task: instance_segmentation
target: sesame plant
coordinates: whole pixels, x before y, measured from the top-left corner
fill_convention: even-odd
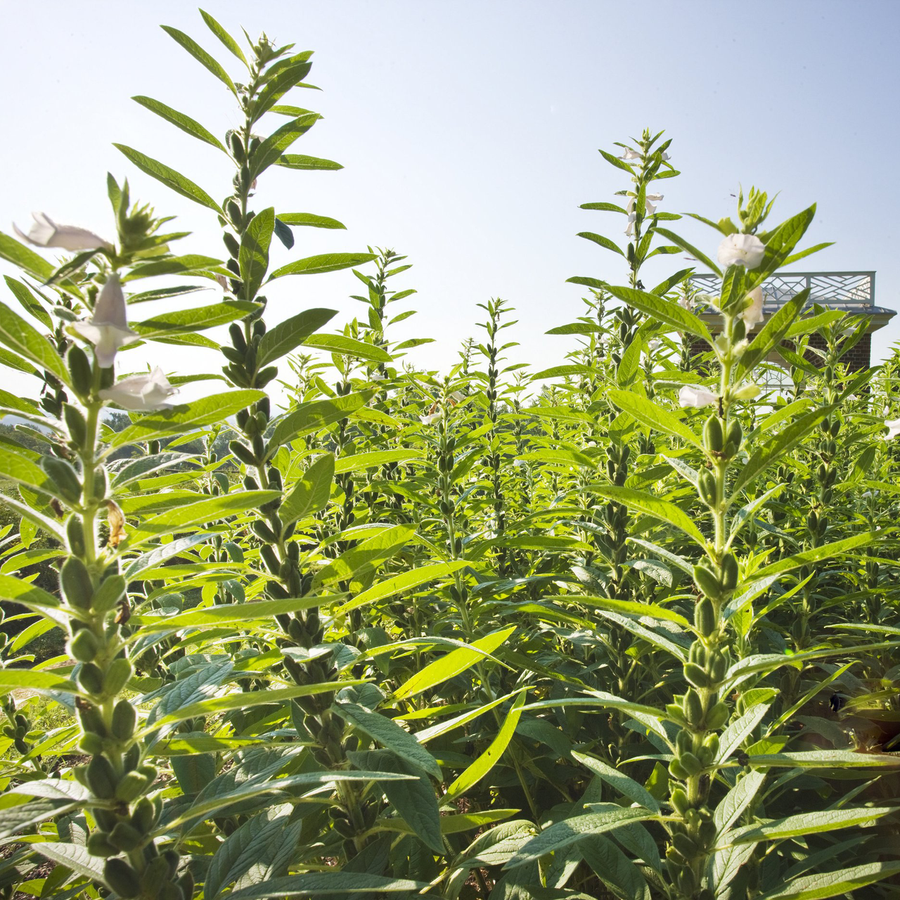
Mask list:
[[[552,328],[562,363],[538,372],[516,361],[511,303],[488,298],[456,365],[445,373],[415,368],[423,338],[401,339],[395,326],[412,315],[411,262],[390,248],[302,255],[303,228],[344,229],[335,218],[295,210],[290,188],[266,204],[269,169],[338,171],[337,162],[292,151],[320,117],[295,101],[308,84],[312,54],[262,37],[241,43],[207,12],[200,15],[226,63],[181,30],[164,29],[234,100],[230,127],[219,130],[146,95],[135,102],[231,163],[230,183],[202,186],[169,164],[122,143],[124,158],[163,187],[206,208],[223,243],[209,255],[179,250],[191,240],[109,175],[110,225],[106,238],[37,213],[33,227],[0,237],[8,294],[0,306],[0,360],[19,386],[0,390],[3,525],[0,534],[0,785],[0,891],[6,896],[196,900],[373,896],[514,899],[767,900],[895,896],[900,880],[896,838],[900,739],[897,505],[897,362],[856,374],[843,361],[866,324],[812,304],[805,290],[767,316],[764,289],[770,276],[822,247],[801,247],[814,207],[773,225],[774,203],[756,188],[738,198],[737,218],[700,219],[714,230],[711,253],[669,229],[681,216],[660,210],[659,180],[674,177],[669,140],[648,131],[603,156],[627,182],[619,202],[589,202],[584,209],[625,218],[625,243],[592,231],[580,234],[608,252],[596,275],[569,279],[590,291],[578,320]],[[269,282],[302,274],[342,279],[359,315],[341,323],[332,309],[279,310]],[[152,359],[160,344],[174,346],[187,372],[136,371],[136,346]],[[647,270],[684,251],[694,260],[647,289]],[[690,278],[697,268],[717,276],[717,288],[700,295]],[[786,375],[781,391],[766,390],[762,378],[776,363]]]

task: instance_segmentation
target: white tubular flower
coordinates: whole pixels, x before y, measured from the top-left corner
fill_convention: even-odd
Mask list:
[[[693,306],[692,298],[689,294],[685,294],[678,298],[678,304],[683,308],[690,311]]]
[[[625,148],[623,154],[619,158],[627,161],[643,159],[641,153],[630,148]]]
[[[624,232],[626,236],[632,237],[634,234],[634,228],[636,216],[634,212],[630,212],[628,216],[627,225],[625,232]]]
[[[886,420],[884,424],[888,431],[886,438],[888,440],[895,438],[900,432],[900,418],[892,420]]]
[[[656,211],[658,203],[662,200],[664,195],[656,193],[645,194],[645,211],[647,215],[653,215]],[[635,196],[630,196],[626,205],[626,212],[630,215],[633,213],[635,204]]]
[[[763,313],[764,299],[763,293],[761,287],[757,287],[749,293],[751,304],[741,312],[741,317],[745,325],[748,330],[763,322],[765,317]]]
[[[130,376],[119,381],[111,388],[100,392],[100,398],[113,402],[126,409],[142,411],[158,410],[172,408],[167,399],[178,391],[168,381],[162,370],[158,367],[149,374]]]
[[[433,413],[420,417],[421,424],[428,426],[432,424],[440,418],[440,413]]]
[[[697,386],[683,386],[679,393],[679,405],[683,408],[701,408],[718,403],[718,396],[705,388]]]
[[[97,235],[87,230],[76,226],[58,225],[44,213],[31,213],[35,222],[26,236],[14,223],[13,227],[20,239],[37,246],[61,249],[72,252],[105,248],[112,251],[114,246]]]
[[[138,335],[127,327],[127,309],[119,277],[116,273],[112,273],[103,287],[96,302],[92,317],[88,322],[76,322],[72,327],[79,335],[94,345],[97,362],[103,369],[113,365],[116,353],[120,347],[138,338]]]
[[[742,265],[749,269],[756,268],[762,261],[765,251],[765,246],[759,238],[754,235],[746,234],[732,234],[725,237],[720,244],[718,250],[718,262],[724,267],[735,265]]]

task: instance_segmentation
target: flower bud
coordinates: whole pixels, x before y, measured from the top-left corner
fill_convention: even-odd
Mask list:
[[[733,399],[740,401],[747,401],[756,398],[760,393],[760,388],[757,384],[751,383],[747,383],[732,393]]]
[[[724,448],[724,436],[722,422],[718,415],[714,414],[708,418],[704,426],[703,438],[706,450],[714,454],[721,453]]]

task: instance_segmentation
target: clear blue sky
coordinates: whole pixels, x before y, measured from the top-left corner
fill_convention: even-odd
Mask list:
[[[208,1],[205,7],[234,33],[241,26],[317,52],[310,80],[324,91],[297,91],[291,100],[326,116],[294,149],[339,160],[346,168],[336,173],[276,172],[263,181],[256,207],[319,213],[341,219],[348,231],[298,230],[293,256],[386,245],[408,255],[415,268],[396,281],[419,290],[413,302],[420,314],[397,327],[394,337],[426,336],[440,339],[411,359],[418,364],[446,368],[483,313],[475,304],[500,295],[515,306],[520,324],[507,334],[523,344],[513,355],[541,367],[560,362],[572,339],[543,337],[544,332],[581,314],[581,289],[564,281],[573,274],[623,280],[622,262],[575,235],[589,229],[620,238],[624,222],[615,215],[578,210],[579,203],[610,199],[626,182],[596,152],[647,127],[666,130],[681,177],[664,183],[666,211],[695,211],[714,219],[732,213],[738,183],[781,193],[774,214],[784,217],[815,201],[820,205],[810,241],[835,240],[837,245],[800,265],[818,270],[877,270],[877,304],[897,308],[900,279],[894,181],[898,141],[898,76],[895,51],[900,33],[900,1],[758,0],[752,3],[684,2],[410,2]],[[110,144],[124,142],[177,167],[217,198],[228,192],[229,164],[216,151],[182,134],[128,99],[146,93],[184,111],[218,134],[236,121],[227,91],[157,27],[164,22],[188,32],[230,66],[230,57],[207,30],[190,2],[46,1],[5,7],[0,70],[4,85],[3,218],[26,226],[31,209],[107,234],[111,232],[104,182],[106,170],[131,179],[134,193],[194,232],[182,252],[221,253],[212,215],[137,172]],[[360,284],[346,273],[285,280],[271,295],[273,320],[310,306],[336,306],[345,320],[362,309],[348,297]],[[197,369],[198,359],[170,349],[152,351],[171,372]],[[716,234],[692,222],[680,229],[712,253]],[[897,322],[877,336],[874,356],[880,359],[900,336]],[[680,257],[668,257],[659,273],[679,267]]]

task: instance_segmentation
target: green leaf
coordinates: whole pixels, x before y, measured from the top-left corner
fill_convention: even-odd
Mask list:
[[[304,339],[303,345],[310,348],[328,351],[334,353],[351,356],[373,362],[391,363],[392,359],[391,355],[381,348],[369,343],[353,339],[344,335],[336,334],[314,334]]]
[[[569,594],[563,594],[553,598],[557,601],[567,601],[584,605],[594,608],[603,609],[630,616],[641,617],[649,617],[664,621],[672,622],[686,628],[690,626],[690,622],[682,615],[661,605],[636,601],[628,601],[589,595]]]
[[[30,360],[53,375],[64,384],[68,385],[70,380],[65,364],[49,341],[32,326],[5,305],[0,304],[0,341],[16,353]]]
[[[857,549],[872,543],[878,539],[878,535],[870,532],[864,532],[841,540],[800,552],[779,560],[757,571],[754,575],[754,579],[760,579],[795,569],[802,566],[814,564],[828,558]]]
[[[103,875],[103,860],[99,857],[89,854],[86,847],[78,844],[59,842],[39,842],[30,844],[30,848],[50,860],[68,868],[78,874],[105,885]]]
[[[74,694],[78,692],[76,685],[70,681],[48,672],[32,670],[7,668],[0,670],[0,695],[4,695],[14,690],[25,689],[41,694],[51,694],[55,692],[70,693]]]
[[[599,152],[608,163],[632,175],[636,175],[633,167],[623,160],[604,150],[600,149]]]
[[[758,895],[757,900],[823,900],[837,896],[844,896],[856,890],[897,874],[900,870],[900,864],[893,862],[876,862],[797,878],[764,894]]]
[[[334,253],[313,256],[290,263],[274,271],[270,277],[270,280],[286,275],[299,274],[318,274],[330,272],[361,265],[371,261],[376,258],[375,254],[367,253]]]
[[[341,419],[346,418],[365,405],[372,396],[371,392],[364,391],[328,399],[311,401],[301,404],[292,412],[277,420],[273,431],[269,439],[269,446],[273,449],[284,443],[323,429]]]
[[[895,811],[894,807],[870,807],[868,808],[834,809],[815,812],[806,812],[758,825],[752,825],[734,832],[728,838],[730,842],[737,844],[782,839],[816,833],[827,832],[849,827],[857,827],[872,823],[879,818]]]
[[[269,71],[265,85],[256,98],[251,108],[253,121],[257,120],[281,99],[283,95],[302,81],[310,71],[312,65],[309,61],[310,52],[305,52],[281,61]]]
[[[314,583],[319,586],[362,577],[401,550],[415,534],[415,525],[399,525],[382,530],[374,536],[350,548],[317,572]]]
[[[176,110],[157,100],[144,96],[139,95],[131,97],[134,101],[177,127],[188,134],[227,153],[226,149],[217,138],[203,126],[192,118]]]
[[[298,480],[284,499],[279,509],[279,517],[285,527],[323,509],[328,502],[335,471],[335,460],[333,455],[329,453],[322,456],[310,465],[300,480]]]
[[[276,898],[280,900],[331,895],[343,898],[372,893],[418,893],[429,889],[429,884],[417,881],[355,872],[313,873],[280,877],[227,895],[230,900],[263,900],[267,898]]]
[[[262,399],[266,396],[264,392],[252,390],[226,392],[201,399],[188,404],[181,404],[171,409],[147,413],[140,418],[138,422],[118,433],[110,440],[110,448],[115,449],[134,443],[167,435],[190,432],[205,426],[224,422],[228,417]]]
[[[604,762],[592,756],[573,751],[572,756],[603,781],[616,789],[619,793],[648,810],[655,813],[660,813],[660,808],[658,802],[643,786],[623,773]]]
[[[768,276],[782,266],[789,257],[794,247],[803,236],[814,217],[817,205],[813,205],[782,223],[768,236],[765,242],[765,252],[761,263],[751,274],[748,285],[748,289],[763,282]]]
[[[260,342],[257,355],[257,369],[261,368],[291,352],[306,340],[309,336],[322,327],[335,316],[336,311],[322,308],[312,308],[304,311],[278,324],[265,333]]]
[[[591,241],[606,249],[610,250],[622,256],[625,255],[621,248],[611,240],[599,234],[588,232],[582,232],[577,234],[577,236]]]
[[[54,266],[37,253],[6,234],[0,232],[0,258],[5,259],[43,282],[47,282],[54,272]]]
[[[626,214],[626,210],[616,204],[605,202],[589,202],[591,203],[580,204],[579,209],[602,211],[608,211],[622,214]]]
[[[229,603],[196,608],[173,616],[145,615],[132,616],[130,622],[141,626],[141,634],[179,630],[186,628],[214,627],[265,620],[271,620],[274,616],[325,605],[333,598],[327,596],[319,595],[314,597],[289,598],[238,603]]]
[[[234,84],[229,76],[220,63],[191,38],[187,35],[174,27],[162,25],[162,29],[186,50],[216,77],[226,85],[237,98],[237,92]]]
[[[470,647],[456,649],[419,670],[393,692],[393,700],[406,699],[447,681],[484,659],[486,654],[491,654],[509,638],[516,629],[515,625],[488,635],[471,643]]]
[[[655,429],[679,438],[681,440],[702,450],[703,446],[701,439],[686,425],[672,413],[650,400],[636,393],[613,389],[606,391],[606,396],[618,407],[643,424]]]
[[[249,68],[247,61],[238,43],[219,23],[212,15],[200,9],[200,13],[208,27],[212,32],[230,52]]]
[[[243,283],[242,292],[244,299],[250,301],[254,300],[263,282],[268,268],[270,244],[274,228],[274,207],[269,207],[255,216],[248,226],[241,239],[239,258],[240,275]]]
[[[622,504],[634,510],[653,517],[672,525],[688,535],[702,547],[706,547],[706,541],[694,522],[682,509],[669,501],[661,500],[643,492],[624,487],[601,485],[594,488],[595,494]]]
[[[301,136],[311,129],[321,117],[318,113],[307,113],[282,125],[259,145],[257,149],[252,154],[250,160],[251,177],[255,179],[279,159],[284,151]]]
[[[547,828],[521,848],[506,865],[505,869],[511,869],[539,859],[549,853],[554,852],[596,835],[613,830],[629,823],[655,818],[655,814],[643,808],[625,808],[612,804],[587,804],[588,813],[580,814],[556,823]]]
[[[578,849],[583,859],[599,878],[619,900],[652,900],[648,884],[641,871],[635,863],[625,855],[613,841],[600,835],[592,835],[591,837],[578,843]]]
[[[208,329],[240,319],[259,308],[256,304],[240,301],[222,301],[208,306],[176,310],[172,312],[164,313],[141,322],[131,323],[130,327],[144,339],[153,340],[159,337]]]
[[[452,783],[448,787],[444,798],[444,802],[453,800],[461,796],[481,781],[494,767],[500,760],[513,737],[527,696],[523,691],[514,701],[498,733],[486,750]]]
[[[737,821],[753,800],[766,779],[766,772],[753,770],[748,773],[740,776],[735,785],[717,805],[714,814],[714,819],[719,835],[728,840],[726,833],[733,823]]]
[[[335,219],[310,213],[279,213],[277,218],[286,224],[293,226],[302,226],[329,229],[347,229],[344,224]]]
[[[648,315],[669,325],[680,331],[698,336],[711,344],[713,339],[708,329],[699,317],[676,303],[654,294],[627,287],[607,286],[607,290],[614,296]]]
[[[121,151],[126,157],[142,171],[159,181],[176,192],[216,212],[224,217],[224,213],[216,202],[199,186],[167,165],[125,145],[114,143],[115,147]]]
[[[231,277],[232,273],[221,265],[221,261],[213,257],[209,257],[196,254],[155,259],[135,265],[124,278],[123,282],[129,282],[140,279],[172,274],[199,275],[210,277],[214,275]],[[151,292],[151,296],[147,298],[147,294],[139,295],[146,299],[157,299]]]
[[[363,732],[378,743],[397,754],[408,763],[423,771],[438,781],[442,779],[441,771],[435,758],[410,734],[389,718],[379,713],[369,710],[358,704],[345,701],[337,701],[331,708],[332,712]]]
[[[718,266],[712,262],[712,260],[684,239],[667,229],[661,228],[657,228],[656,233],[670,241],[688,253],[693,257],[708,267],[712,272],[721,277],[722,273]]]
[[[741,357],[735,371],[735,379],[739,382],[745,374],[750,372],[769,355],[771,351],[781,343],[808,299],[809,291],[808,287],[793,297],[769,318]]]
[[[25,284],[9,276],[4,276],[4,280],[11,291],[16,297],[24,308],[45,327],[51,331],[55,328],[51,317],[40,301]]]
[[[341,457],[336,461],[335,474],[340,474],[360,471],[364,469],[375,468],[391,463],[399,463],[424,459],[424,451],[412,449],[401,449],[399,450],[386,450],[367,452]]]
[[[287,168],[303,170],[328,170],[330,171],[343,169],[342,165],[332,160],[299,154],[285,154],[280,157],[276,164]]]
[[[466,567],[469,563],[463,559],[451,562],[435,564],[419,567],[392,577],[375,585],[357,596],[351,601],[335,610],[335,615],[340,615],[367,604],[393,596],[402,592],[446,577],[454,572]]]
[[[882,753],[865,753],[846,750],[822,750],[778,753],[774,754],[752,754],[748,756],[748,764],[752,767],[825,768],[849,768],[900,767],[900,756]]]
[[[5,796],[0,799],[0,839],[5,840],[20,831],[33,825],[39,824],[53,817],[65,814],[80,807],[81,803],[42,799],[22,803],[17,796],[8,791]]]

